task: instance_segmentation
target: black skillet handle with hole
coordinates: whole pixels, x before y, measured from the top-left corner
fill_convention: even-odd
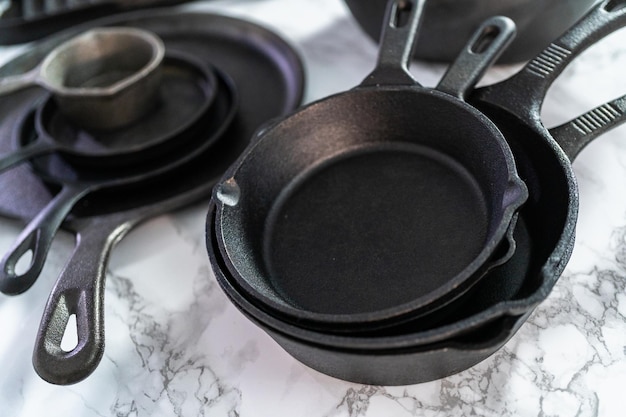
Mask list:
[[[549,132],[563,150],[572,162],[580,152],[587,145],[596,138],[606,132],[626,122],[626,95],[601,105],[570,121],[559,126],[550,129]]]
[[[396,0],[389,2],[386,10],[385,25],[382,31],[378,59],[375,69],[366,77],[360,86],[395,85],[419,85],[410,73],[408,68],[417,39],[418,32],[426,0]]]
[[[106,266],[111,250],[130,228],[127,224],[109,220],[96,220],[86,222],[77,236],[76,247],[58,278],[46,304],[35,342],[33,354],[33,365],[38,375],[46,381],[54,384],[65,385],[79,382],[88,376],[95,370],[103,355],[105,339],[104,326],[104,292],[106,276]],[[73,314],[76,319],[77,344],[69,350],[62,349],[63,336],[69,331],[68,323]]]
[[[594,43],[626,24],[626,0],[603,0],[594,7],[574,25],[537,56],[526,64],[523,69],[508,79],[488,87],[478,90],[475,97],[480,101],[487,102],[507,110],[529,123],[537,124],[540,119],[540,112],[544,99],[549,88],[572,60]]]
[[[0,262],[0,291],[8,295],[17,295],[27,290],[34,284],[42,270],[54,237],[62,223],[75,203],[89,191],[88,187],[77,187],[65,185],[61,190],[22,231],[12,246]],[[18,271],[20,261],[24,262],[30,254],[30,263],[24,271]]]
[[[516,25],[510,18],[502,16],[495,16],[483,22],[473,35],[443,76],[436,88],[437,90],[446,92],[464,101],[466,94],[472,90],[490,66],[497,60],[514,38],[516,34]]]

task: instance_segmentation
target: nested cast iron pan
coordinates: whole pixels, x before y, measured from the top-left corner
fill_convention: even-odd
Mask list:
[[[36,119],[37,129],[37,139],[26,146],[18,146],[14,151],[0,157],[0,172],[20,162],[54,152],[60,154],[71,163],[92,169],[98,167],[106,169],[135,166],[179,147],[187,137],[193,136],[194,132],[206,117],[210,117],[211,108],[218,92],[218,80],[212,68],[189,59],[185,56],[170,51],[164,61],[162,71],[162,82],[159,88],[158,101],[155,107],[141,119],[123,129],[109,130],[85,130],[75,125],[62,114],[52,95],[48,96],[39,107]]]
[[[62,30],[89,21],[111,15],[149,7],[158,7],[171,6],[186,2],[186,0],[82,0],[59,0],[53,1],[31,0],[9,0],[9,7],[0,17],[0,45],[9,45],[34,41]]]
[[[102,316],[103,300],[102,285],[108,251],[136,221],[122,224],[126,215],[138,218],[144,215],[143,206],[154,204],[153,209],[145,208],[151,213],[169,209],[169,203],[161,204],[161,199],[175,198],[174,193],[188,189],[193,195],[197,186],[204,193],[208,184],[212,184],[241,153],[258,127],[268,120],[288,113],[301,103],[304,85],[304,72],[299,56],[282,38],[258,25],[229,17],[204,13],[176,13],[170,10],[134,13],[96,22],[92,25],[140,25],[154,31],[166,41],[166,47],[202,58],[229,75],[240,97],[238,113],[222,140],[190,162],[168,173],[154,183],[143,183],[91,193],[75,205],[65,228],[90,234],[88,226],[104,222],[104,230],[118,220],[121,226],[111,232],[111,238],[101,250],[85,254],[82,248],[66,269],[81,268],[81,262],[90,263],[84,267],[98,266],[98,274],[91,283],[83,281],[89,277],[76,278],[85,283],[84,292],[89,301],[80,307],[73,303],[81,300],[66,294],[67,286],[61,282],[46,307],[34,359],[42,377],[53,383],[64,384],[76,382],[90,373],[100,360],[104,342]],[[6,216],[29,221],[53,198],[54,190],[48,188],[27,166],[21,166],[0,175],[0,185],[5,191],[0,197],[0,211]],[[11,148],[8,138],[19,131],[18,124],[43,96],[36,91],[25,91],[0,101],[0,149],[6,152]],[[70,31],[40,44],[0,69],[0,74],[22,72],[43,56],[57,43],[75,33]],[[59,352],[56,337],[64,331],[69,315],[76,313],[79,317],[79,345],[70,352]],[[47,157],[49,163],[65,164],[59,157]],[[87,246],[95,247],[107,240],[93,238],[100,241]],[[68,309],[55,307],[60,299]],[[97,235],[102,236],[107,233],[100,230]],[[73,276],[62,281],[74,280]]]
[[[23,230],[0,262],[0,290],[7,294],[18,294],[27,290],[36,280],[43,267],[47,254],[57,230],[74,205],[86,195],[101,189],[123,187],[138,183],[151,184],[174,169],[189,162],[208,149],[218,140],[223,140],[224,132],[233,120],[237,111],[238,103],[237,93],[232,83],[224,74],[209,66],[206,62],[187,56],[184,60],[194,63],[198,72],[186,74],[187,82],[196,88],[198,82],[203,82],[206,78],[203,74],[214,72],[217,79],[219,92],[209,114],[202,118],[200,123],[191,130],[182,132],[180,138],[182,142],[164,157],[142,162],[125,170],[117,168],[114,173],[74,168],[55,155],[35,159],[30,163],[36,174],[47,183],[57,185],[60,189],[55,196]],[[28,113],[23,120],[16,136],[18,146],[27,146],[35,140],[38,134],[33,118]],[[31,262],[25,271],[16,272],[16,266],[22,257],[31,253]],[[181,102],[174,108],[184,108],[189,97],[183,97]],[[192,104],[195,107],[201,106],[205,98],[201,96],[199,102]],[[175,119],[161,118],[157,122],[171,122]],[[160,126],[164,130],[170,130],[176,126]],[[203,132],[211,132],[206,137]],[[198,81],[198,73],[202,77]]]
[[[177,51],[191,56],[200,57],[233,80],[241,102],[247,102],[246,111],[239,111],[237,117],[241,125],[250,126],[286,113],[297,106],[301,100],[303,88],[303,71],[301,63],[293,48],[277,35],[253,23],[229,17],[205,13],[177,13],[173,10],[164,9],[148,12],[136,12],[96,21],[66,31],[42,43],[37,47],[3,67],[7,73],[23,72],[29,66],[35,65],[47,52],[64,40],[91,27],[104,26],[129,26],[142,28],[154,32],[164,41],[167,51]],[[14,203],[0,197],[0,212],[5,206],[14,207]]]
[[[528,186],[529,198],[520,210],[515,235],[517,249],[510,261],[492,271],[472,289],[464,309],[445,324],[429,328],[427,322],[420,323],[426,330],[403,328],[401,333],[380,335],[376,337],[349,337],[317,332],[294,325],[270,314],[246,295],[229,272],[218,250],[214,217],[216,213],[215,206],[211,205],[207,222],[207,246],[218,281],[229,297],[244,314],[265,330],[288,352],[307,365],[333,376],[357,382],[384,385],[399,385],[423,382],[444,377],[468,368],[486,358],[502,346],[517,331],[537,305],[547,297],[565,267],[573,248],[578,196],[571,162],[589,142],[608,130],[626,121],[626,96],[599,107],[565,124],[548,131],[540,122],[538,111],[548,86],[570,60],[602,36],[624,24],[626,9],[606,11],[606,6],[614,3],[605,1],[554,44],[568,47],[571,52],[547,79],[533,80],[529,75],[545,57],[545,52],[527,66],[517,75],[497,85],[478,90],[470,101],[488,110],[503,131],[515,157],[519,173]],[[504,110],[487,101],[505,98],[498,105],[508,104],[509,110]],[[540,99],[538,103],[525,102],[529,96]]]
[[[357,88],[313,103],[266,129],[224,176],[216,191],[218,243],[230,272],[251,297],[292,323],[313,328],[353,331],[371,330],[392,326],[438,309],[461,295],[481,277],[480,272],[504,238],[514,214],[526,198],[526,189],[515,173],[513,157],[497,127],[462,99],[483,72],[459,66],[434,89],[421,88],[406,70],[424,2],[391,2],[377,68]],[[510,39],[511,20],[501,18],[489,23],[477,36],[480,49],[501,46],[502,39]],[[489,60],[472,63],[484,69],[497,55],[491,54]]]
[[[528,0],[432,0],[427,3],[424,14],[424,21],[414,55],[422,59],[448,62],[453,60],[470,34],[486,19],[495,15],[502,15],[511,18],[516,23],[519,35],[501,58],[501,62],[519,62],[531,59],[588,11],[597,0],[568,0],[564,1]],[[363,30],[375,41],[379,41],[387,0],[344,0],[349,10]]]

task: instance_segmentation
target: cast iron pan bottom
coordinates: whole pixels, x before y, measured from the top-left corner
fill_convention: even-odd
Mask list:
[[[459,274],[482,250],[489,227],[488,210],[482,192],[471,175],[462,166],[441,153],[421,146],[397,143],[365,147],[324,162],[290,184],[272,208],[266,224],[264,256],[272,283],[285,299],[302,308],[322,313],[345,314],[370,312],[403,304],[429,293],[446,284],[450,277]],[[433,261],[441,258],[442,253],[446,254],[446,262]]]

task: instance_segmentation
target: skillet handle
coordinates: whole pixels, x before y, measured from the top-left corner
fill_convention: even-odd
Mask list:
[[[89,187],[77,187],[65,185],[61,190],[23,230],[0,263],[0,291],[8,295],[17,295],[29,289],[34,283],[42,270],[50,247],[54,237],[61,224],[77,201],[89,191]],[[32,259],[26,271],[18,273],[16,269],[18,262],[30,253],[32,254]]]
[[[388,3],[384,20],[385,24],[382,31],[377,64],[374,70],[366,77],[360,86],[395,85],[418,85],[408,69],[417,39],[417,35],[423,12],[424,5],[427,0],[393,0]]]
[[[16,150],[15,150],[1,156],[0,159],[0,173],[20,163],[31,159],[40,156],[53,152],[55,149],[54,145],[46,143],[40,138]]]
[[[476,84],[482,77],[486,71],[498,58],[515,37],[516,33],[516,25],[510,18],[502,16],[495,16],[485,21],[474,33],[455,60],[448,69],[435,89],[448,93],[464,101],[466,93],[473,89]]]
[[[488,102],[509,111],[526,121],[536,125],[540,119],[541,107],[549,87],[573,59],[597,41],[625,25],[626,21],[626,0],[603,0],[592,8],[588,13],[537,56],[526,64],[523,69],[508,79],[496,84],[477,90],[476,98],[481,101]]]
[[[49,383],[64,385],[80,382],[95,370],[103,355],[105,342],[104,321],[104,292],[106,276],[106,267],[111,250],[132,226],[127,223],[95,219],[83,224],[77,234],[77,242],[74,251],[57,280],[45,307],[35,342],[33,354],[33,366],[38,375]],[[66,351],[60,346],[71,315],[76,317],[78,343],[73,349]]]
[[[550,129],[549,132],[557,142],[571,161],[593,140],[604,133],[626,122],[626,95],[599,106],[572,120],[559,126]]]

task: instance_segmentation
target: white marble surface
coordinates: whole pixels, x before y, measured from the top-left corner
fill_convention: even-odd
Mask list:
[[[399,387],[368,386],[346,382],[315,372],[296,361],[232,307],[213,279],[204,244],[205,203],[148,221],[128,235],[115,249],[107,271],[106,306],[106,352],[98,369],[85,381],[66,387],[47,384],[36,375],[31,364],[32,345],[47,296],[73,245],[73,237],[63,232],[56,240],[41,278],[27,293],[13,297],[0,295],[0,416],[277,416],[482,416],[623,416],[626,379],[626,170],[626,128],[622,126],[589,146],[573,164],[579,180],[581,199],[577,243],[571,261],[551,295],[505,347],[479,365],[452,377],[424,384]],[[350,19],[341,0],[198,1],[186,7],[193,10],[207,10],[248,18],[270,26],[295,44],[305,60],[308,78],[306,102],[356,85],[372,67],[377,49]],[[626,32],[621,31],[592,48],[572,64],[550,92],[543,110],[547,125],[556,124],[626,92]],[[434,85],[444,69],[438,65],[418,64],[412,69],[423,84]],[[8,247],[21,228],[16,222],[0,219],[0,250]],[[501,78],[514,69],[499,67],[489,72],[487,82]],[[6,60],[20,48],[0,49],[1,60]]]

